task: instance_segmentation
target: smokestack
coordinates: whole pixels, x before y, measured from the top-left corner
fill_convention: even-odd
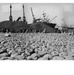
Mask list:
[[[12,5],[10,3],[10,13],[9,20],[12,21]]]
[[[24,9],[24,3],[23,5],[23,22],[28,23],[26,21]]]

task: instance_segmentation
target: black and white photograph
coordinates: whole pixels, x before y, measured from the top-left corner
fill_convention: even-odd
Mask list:
[[[74,60],[74,3],[0,3],[0,60]]]

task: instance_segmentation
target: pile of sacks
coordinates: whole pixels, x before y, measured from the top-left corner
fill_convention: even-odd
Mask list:
[[[14,33],[10,34],[0,33],[0,60],[73,60],[74,58],[74,35],[70,35],[66,33],[60,33],[62,34],[56,33]]]

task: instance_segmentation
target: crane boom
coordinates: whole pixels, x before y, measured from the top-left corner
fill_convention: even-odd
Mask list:
[[[50,21],[50,22],[56,18],[58,16],[56,16],[51,20]]]
[[[33,13],[32,7],[30,7],[33,19],[33,23],[37,22],[36,21],[36,20]]]

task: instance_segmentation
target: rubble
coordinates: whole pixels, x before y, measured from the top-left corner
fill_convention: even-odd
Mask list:
[[[74,46],[73,42],[74,43],[73,39],[74,41],[74,35],[69,35],[65,33],[63,34],[47,33],[49,34],[41,33],[35,33],[37,34],[30,33],[26,34],[28,33],[22,33],[24,34],[20,33],[16,34],[18,33],[13,34],[15,33],[10,34],[13,36],[5,36],[4,37],[5,33],[0,33],[0,39],[1,37],[0,42],[0,60],[74,60],[74,49],[73,44]]]

